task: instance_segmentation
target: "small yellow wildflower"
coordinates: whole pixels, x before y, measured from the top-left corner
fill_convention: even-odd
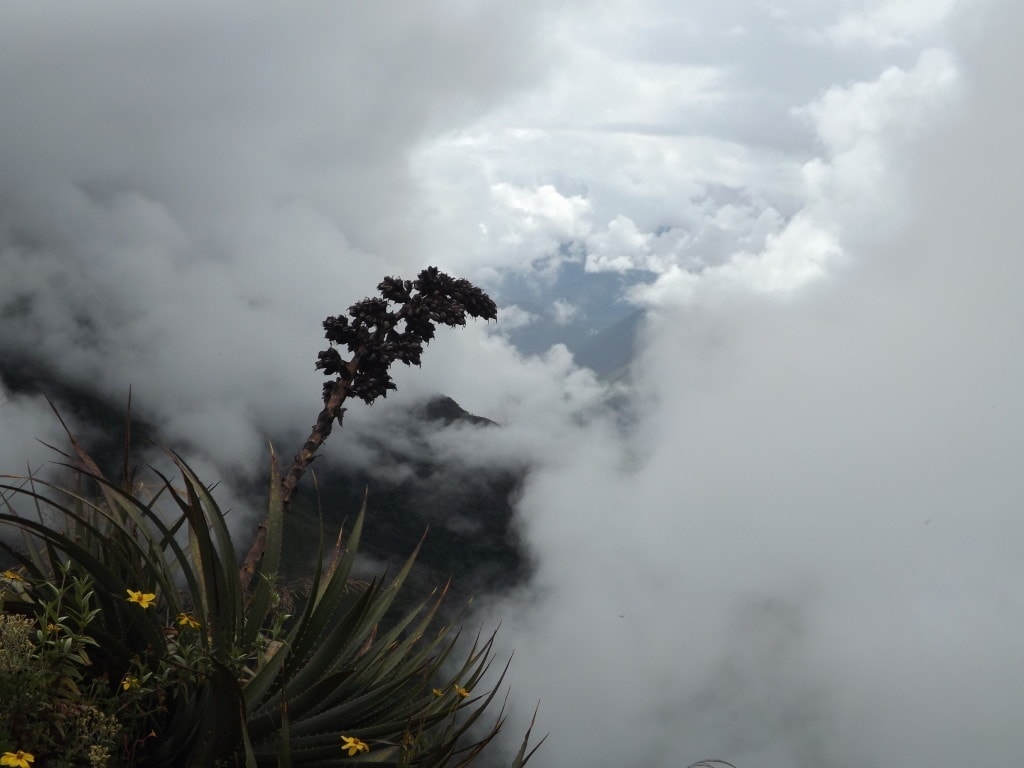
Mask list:
[[[0,575],[0,577],[10,581],[21,582],[25,582],[24,577],[18,573],[12,570],[4,570]]]
[[[128,595],[127,600],[130,602],[136,603],[145,609],[151,607],[156,599],[156,594],[152,593],[144,593],[140,591],[135,591],[130,589],[126,590]]]
[[[30,764],[35,760],[34,756],[30,753],[19,750],[16,752],[4,752],[0,759],[0,766],[10,766],[14,768],[29,768]]]
[[[432,692],[435,697],[439,697],[443,696],[443,690],[438,688],[434,688],[433,687]]]
[[[357,754],[369,752],[370,746],[356,737],[352,737],[341,735],[342,745],[342,750],[347,751],[349,756],[353,756]]]
[[[122,690],[127,691],[133,688],[139,687],[140,683],[138,677],[131,675],[126,675],[121,683]]]
[[[183,613],[178,616],[178,622],[179,626],[187,627],[191,629],[196,630],[200,628],[200,623],[192,614]]]
[[[454,686],[456,692],[459,697],[465,698],[469,696],[470,692],[465,688],[460,686],[456,683]]]

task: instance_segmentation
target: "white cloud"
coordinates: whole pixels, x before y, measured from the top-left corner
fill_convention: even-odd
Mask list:
[[[933,30],[946,19],[957,4],[958,0],[888,0],[883,3],[871,3],[844,16],[824,31],[824,38],[831,44],[843,46],[865,45],[876,48],[884,48],[909,45],[923,34]]]
[[[901,134],[916,133],[937,117],[931,104],[955,87],[958,79],[956,67],[949,52],[941,49],[927,49],[919,55],[914,67],[908,71],[890,66],[876,80],[829,88],[822,97],[806,107],[795,109],[793,113],[810,120],[819,139],[829,151],[836,154],[855,150],[859,145],[874,144],[883,136],[899,148],[902,143],[893,141]]]
[[[823,228],[807,215],[798,213],[778,235],[768,235],[763,251],[755,253],[743,252],[735,254],[725,263],[696,272],[677,267],[666,270],[652,286],[639,286],[631,293],[637,301],[657,306],[665,304],[714,302],[738,294],[767,294],[784,297],[827,274],[832,263],[843,254],[835,234]]]
[[[555,323],[559,325],[565,325],[574,319],[579,313],[579,308],[564,300],[558,299],[552,303],[553,317]]]
[[[62,432],[57,419],[43,397],[18,395],[0,385],[0,431],[5,437],[0,443],[0,474],[33,474],[41,471],[46,472],[49,463],[60,458],[44,444],[59,445]]]
[[[528,240],[526,250],[541,254],[557,248],[560,243],[577,239],[585,235],[590,228],[589,218],[590,206],[586,199],[577,195],[564,196],[552,185],[546,184],[531,190],[520,188],[504,183],[491,186],[491,195],[500,212],[512,219],[512,224],[500,236],[502,243],[521,246]]]
[[[832,135],[819,166],[830,175],[828,185],[808,185],[806,207],[763,247],[696,276],[674,267],[664,273],[634,396],[645,419],[628,443],[581,436],[576,452],[532,481],[521,503],[542,567],[537,589],[496,610],[516,651],[516,688],[535,691],[553,726],[547,754],[557,763],[676,765],[709,755],[762,766],[928,765],[966,762],[1012,763],[1024,746],[1012,712],[1022,678],[1013,662],[1024,606],[1013,587],[1023,575],[1016,551],[1024,493],[1014,463],[1021,453],[1023,367],[1015,350],[1024,322],[1015,292],[1022,279],[1013,207],[1024,158],[1014,134],[1020,105],[1005,101],[1014,77],[1016,6],[1005,4],[985,37],[962,46],[963,78],[950,79],[947,58],[926,53],[915,67],[833,92],[818,105],[825,125],[855,103],[851,121]],[[614,722],[629,739],[594,737],[594,721]],[[826,265],[832,279],[807,281]],[[755,295],[759,287],[786,301]]]
[[[503,332],[524,327],[534,322],[538,318],[534,314],[516,305],[503,306],[500,310],[500,316],[499,331]]]
[[[319,322],[371,292],[384,273],[412,276],[429,261],[421,251],[405,157],[415,142],[472,118],[535,77],[545,49],[538,41],[533,59],[522,52],[543,12],[529,2],[512,9],[441,1],[396,13],[392,3],[358,11],[318,2],[301,13],[185,2],[172,15],[119,1],[99,9],[56,13],[46,6],[0,12],[0,92],[10,117],[0,145],[2,165],[0,228],[0,303],[7,354],[29,354],[54,367],[54,372],[119,401],[133,384],[140,415],[165,426],[170,441],[190,437],[225,466],[251,466],[266,433],[301,429],[317,406],[320,385],[311,365],[322,342]],[[447,268],[453,259],[431,253],[430,259]]]
[[[642,302],[695,301],[720,295],[722,291],[786,294],[828,274],[842,257],[844,241],[863,245],[888,234],[908,216],[913,204],[901,186],[901,159],[932,124],[946,116],[957,102],[959,78],[949,53],[938,50],[923,51],[913,69],[906,71],[893,67],[885,70],[877,80],[833,87],[811,105],[793,110],[813,125],[826,154],[804,164],[804,209],[783,225],[777,215],[768,215],[759,222],[762,237],[750,237],[761,249],[740,248],[699,272],[671,260],[654,286],[638,288],[633,294]],[[743,232],[752,235],[755,229],[749,219],[742,221]],[[644,242],[635,234],[633,242]]]
[[[650,251],[648,243],[652,236],[639,232],[634,222],[626,216],[620,215],[606,225],[606,229],[593,235],[586,241],[588,252],[586,266],[589,271],[625,271],[631,269],[647,268],[647,257]]]

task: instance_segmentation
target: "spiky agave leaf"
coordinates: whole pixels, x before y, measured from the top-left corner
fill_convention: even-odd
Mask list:
[[[281,480],[279,466],[276,454],[271,445],[270,450],[270,474],[269,495],[266,520],[267,532],[267,542],[263,556],[257,567],[256,582],[246,607],[241,641],[244,646],[250,647],[256,642],[273,605],[278,572],[280,567],[281,545],[283,534],[283,510]]]
[[[271,766],[280,760],[281,727],[287,722],[293,765],[329,767],[365,763],[397,765],[405,763],[436,767],[466,765],[490,742],[502,723],[501,714],[488,735],[466,744],[468,732],[491,702],[505,674],[487,694],[465,701],[454,693],[455,685],[472,688],[479,684],[491,665],[494,635],[484,641],[477,639],[461,667],[440,684],[452,694],[439,699],[432,691],[459,638],[447,626],[428,636],[446,590],[412,608],[385,633],[376,631],[415,562],[418,546],[391,582],[374,581],[359,595],[350,595],[347,588],[366,513],[365,502],[349,536],[326,573],[316,572],[305,610],[285,641],[287,653],[279,652],[243,690],[251,712],[247,730],[250,765]],[[374,744],[372,752],[351,758],[343,755],[338,744],[342,733]]]

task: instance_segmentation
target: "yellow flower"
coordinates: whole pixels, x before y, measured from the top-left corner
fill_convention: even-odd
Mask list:
[[[127,600],[130,602],[136,603],[145,609],[150,607],[156,601],[156,594],[152,593],[144,593],[140,591],[135,591],[130,589],[126,590],[128,595]]]
[[[469,696],[470,692],[465,688],[460,686],[456,683],[454,686],[456,692],[459,697],[465,698]]]
[[[138,677],[131,675],[126,675],[122,681],[121,686],[124,691],[139,687],[140,683]]]
[[[432,692],[435,697],[440,697],[443,695],[443,691],[438,688],[434,688],[433,687]]]
[[[368,744],[355,737],[341,735],[342,745],[342,750],[347,751],[349,756],[353,756],[357,754],[369,752],[370,748]]]
[[[18,573],[12,570],[4,570],[0,575],[0,577],[10,581],[21,582],[25,581],[24,577]]]
[[[16,752],[4,752],[0,759],[0,766],[11,766],[14,768],[29,768],[30,764],[35,760],[34,756],[30,753],[19,750]]]
[[[196,630],[200,628],[200,623],[192,614],[183,613],[178,615],[178,624],[181,626]]]

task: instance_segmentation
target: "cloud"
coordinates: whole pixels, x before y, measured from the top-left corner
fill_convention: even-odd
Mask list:
[[[545,256],[556,256],[561,246],[583,238],[590,229],[591,208],[586,199],[578,195],[562,195],[552,184],[544,184],[533,190],[516,187],[503,182],[492,186],[490,191],[495,208],[499,209],[499,221],[485,227],[485,234],[494,233],[502,250],[518,255],[524,252]],[[553,258],[549,268],[556,269],[561,259]]]
[[[825,38],[834,44],[842,46],[864,45],[875,48],[884,48],[910,45],[913,39],[946,19],[956,4],[958,0],[903,0],[899,2],[879,3],[846,15],[825,30]]]
[[[185,441],[226,468],[251,467],[267,434],[291,433],[318,408],[319,385],[311,366],[322,343],[319,322],[370,292],[385,273],[411,277],[429,261],[418,249],[417,198],[405,159],[418,142],[471,118],[535,78],[545,50],[538,41],[532,56],[523,54],[542,16],[538,4],[519,4],[514,13],[490,3],[469,5],[442,1],[417,7],[395,2],[358,10],[318,2],[302,11],[185,2],[169,13],[120,2],[57,14],[49,5],[2,12],[0,93],[9,116],[0,146],[0,159],[6,170],[0,185],[0,312],[4,319],[3,352],[9,359],[27,356],[68,380],[120,401],[132,384],[140,414],[161,426],[168,441]]]
[[[560,299],[553,302],[552,307],[554,318],[554,322],[558,325],[565,325],[575,318],[579,313],[579,308],[566,301]]]
[[[581,23],[574,7],[560,9],[545,30],[545,40],[559,54],[548,75],[472,123],[420,145],[412,159],[415,176],[434,200],[446,242],[430,246],[457,251],[460,268],[471,271],[483,262],[506,269],[523,269],[522,252],[553,255],[545,262],[551,270],[559,265],[558,246],[583,241],[589,270],[625,272],[636,268],[665,274],[719,264],[742,252],[760,253],[768,235],[780,236],[786,223],[807,206],[808,184],[826,184],[831,173],[880,173],[887,158],[874,154],[869,136],[882,127],[860,124],[867,114],[896,126],[914,124],[900,109],[917,109],[938,83],[951,90],[954,68],[944,57],[944,21],[957,6],[948,3],[928,10],[907,2],[897,12],[869,2],[840,7],[798,3],[776,8],[738,0],[702,10],[649,0],[641,4],[607,3]],[[821,44],[825,31],[850,18],[876,18],[915,29],[914,44],[893,49],[859,45],[839,51]],[[828,174],[814,162],[823,147],[833,161]],[[888,100],[888,110],[871,109],[868,100]],[[865,192],[845,186],[851,196],[861,197]],[[855,142],[841,153],[837,143]],[[916,119],[938,119],[924,111]]]
[[[508,305],[510,306],[501,307],[500,312],[501,318],[499,330],[505,332],[526,326],[534,322],[538,318],[534,314],[516,305]]]
[[[1024,491],[1014,462],[1022,450],[1024,364],[1015,352],[1024,318],[1014,291],[1023,276],[1012,209],[1024,159],[1013,130],[1019,108],[1004,98],[1013,87],[1015,5],[994,7],[984,36],[962,40],[954,54],[965,87],[950,95],[946,78],[924,77],[937,60],[928,55],[905,77],[900,97],[872,99],[864,130],[821,160],[841,167],[845,153],[865,140],[887,163],[835,174],[830,194],[808,199],[808,212],[792,221],[828,220],[844,258],[796,292],[787,283],[764,295],[750,290],[772,285],[765,274],[722,287],[725,271],[705,270],[693,286],[661,281],[633,394],[643,418],[626,441],[594,427],[561,462],[535,474],[520,505],[541,567],[536,585],[490,615],[503,615],[505,643],[516,648],[514,693],[539,697],[552,763],[679,765],[714,755],[745,766],[933,765],[961,762],[1012,763],[1024,746],[1012,713],[1021,682],[1015,640],[1024,621],[1017,542]],[[895,78],[887,73],[847,92],[885,94]],[[874,232],[858,231],[872,210],[885,226]],[[866,175],[880,194],[857,201]]]
[[[784,223],[771,208],[755,222],[762,225],[759,238],[749,216],[739,221],[748,234],[745,244],[760,246],[759,250],[740,248],[721,257],[705,269],[696,270],[690,265],[670,262],[653,286],[640,286],[632,292],[639,302],[696,301],[731,290],[784,294],[823,277],[842,266],[842,241],[863,247],[891,232],[904,221],[910,209],[907,190],[902,189],[901,163],[920,134],[934,121],[943,119],[957,102],[959,79],[949,53],[933,49],[923,51],[911,71],[888,67],[877,80],[833,87],[811,104],[792,111],[812,124],[825,154],[803,163],[804,208]],[[634,233],[633,242],[646,244]],[[731,243],[740,245],[734,234]]]
[[[45,399],[37,396],[30,397],[18,396],[0,385],[0,431],[5,437],[0,443],[0,466],[3,474],[31,474],[45,467],[46,463],[55,458],[52,451],[42,443],[57,444],[60,436],[59,428]]]

